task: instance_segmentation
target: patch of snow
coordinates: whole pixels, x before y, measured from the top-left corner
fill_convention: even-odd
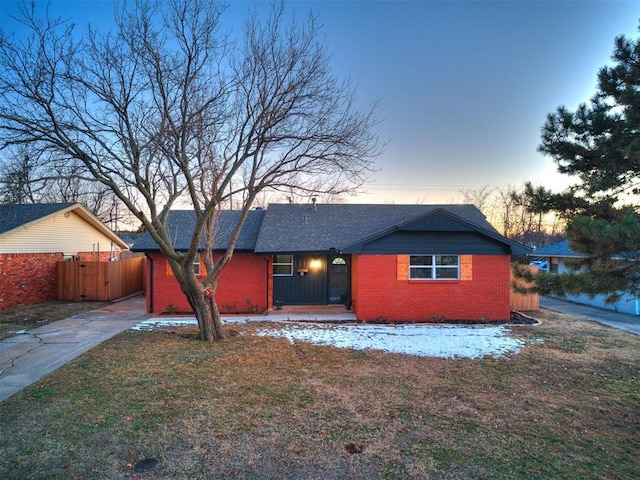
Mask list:
[[[377,325],[331,325],[309,324],[285,324],[272,327],[265,327],[257,330],[257,335],[286,338],[292,343],[299,341],[322,345],[359,350],[368,349],[426,357],[449,358],[482,358],[488,356],[497,358],[519,353],[525,341],[509,337],[510,330],[503,326],[420,325],[385,326]],[[198,326],[194,317],[163,317],[145,320],[131,329],[138,330],[151,331],[159,327]],[[251,321],[264,321],[264,316],[255,318],[237,317],[222,317],[223,324],[245,323]]]
[[[152,331],[160,327],[174,327],[197,326],[197,322],[195,318],[168,318],[164,317],[162,318],[151,318],[143,321],[131,328],[131,330],[146,331]]]
[[[155,317],[143,321],[131,328],[133,330],[148,331],[152,331],[156,328],[161,327],[173,327],[196,326],[198,325],[197,320],[193,317]],[[236,316],[232,317],[222,317],[222,324],[243,324],[252,321],[264,321],[264,317],[261,316],[255,319],[253,319],[241,316]]]
[[[263,328],[258,331],[258,335],[285,338],[292,342],[300,341],[323,345],[360,350],[370,349],[426,357],[451,358],[481,358],[486,356],[501,357],[519,353],[525,342],[508,336],[510,330],[502,326],[489,327],[485,326],[433,325],[380,326],[364,325],[342,326],[300,325],[287,325],[279,329]]]

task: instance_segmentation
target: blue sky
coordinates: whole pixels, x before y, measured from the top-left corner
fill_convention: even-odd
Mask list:
[[[297,1],[288,2],[288,8],[305,15],[311,10],[318,15],[332,59],[335,74],[349,77],[358,88],[358,98],[363,106],[379,100],[380,134],[388,143],[377,163],[379,169],[374,182],[366,186],[368,193],[349,201],[356,202],[432,203],[458,201],[462,190],[487,186],[519,186],[527,180],[558,190],[571,180],[557,173],[552,160],[536,152],[540,131],[546,116],[562,104],[574,108],[593,94],[598,69],[609,61],[615,36],[621,34],[637,38],[640,15],[640,2],[624,0],[574,0],[544,1],[514,0],[436,1],[426,0],[404,1]],[[83,26],[86,22],[99,23],[110,17],[111,2],[103,0],[72,1],[51,0],[51,9]],[[15,11],[15,0],[0,0],[0,20],[3,28],[13,29],[8,16]],[[235,21],[252,7],[253,2],[231,2],[229,21]]]

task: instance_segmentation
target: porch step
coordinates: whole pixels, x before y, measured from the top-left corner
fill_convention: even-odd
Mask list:
[[[343,305],[329,305],[325,306],[317,305],[297,305],[293,306],[285,306],[279,310],[272,310],[266,313],[266,321],[304,321],[333,323],[352,322],[356,322],[357,318],[352,310],[346,310]]]

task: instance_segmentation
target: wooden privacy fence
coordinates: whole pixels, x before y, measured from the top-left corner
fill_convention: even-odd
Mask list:
[[[511,288],[510,297],[510,305],[512,311],[532,311],[539,310],[539,297],[538,293],[532,293],[524,294],[515,292]],[[525,282],[523,279],[515,278],[513,271],[511,273],[511,279],[516,285],[520,286],[529,287],[533,285],[529,282]],[[525,267],[536,274],[539,270],[538,267],[530,265]],[[526,266],[520,265],[519,264],[519,269]]]
[[[58,299],[78,301],[109,301],[145,290],[144,266],[145,258],[140,257],[111,262],[84,262],[80,261],[66,262],[58,262]]]

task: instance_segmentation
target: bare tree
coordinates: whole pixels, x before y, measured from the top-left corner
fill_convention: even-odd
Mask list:
[[[109,187],[98,183],[81,178],[83,167],[76,167],[76,172],[67,164],[63,172],[56,170],[56,166],[42,160],[38,152],[23,146],[17,149],[6,149],[4,157],[0,161],[0,203],[61,203],[66,202],[81,203],[98,218],[102,221],[112,226],[129,224],[128,217],[123,210],[118,208],[119,202]]]
[[[0,203],[35,203],[37,197],[42,189],[42,182],[33,181],[35,164],[32,158],[23,148],[18,151],[9,155],[5,154],[0,162]]]
[[[490,201],[495,189],[495,188],[489,185],[485,185],[481,187],[473,189],[469,188],[464,188],[460,190],[464,204],[471,204],[475,206],[486,215],[486,212],[489,208]]]
[[[475,189],[465,189],[460,191],[463,202],[475,205],[485,216],[489,222],[502,232],[504,236],[528,245],[539,247],[545,246],[562,238],[564,223],[557,213],[549,210],[544,204],[551,193],[542,187],[535,187],[529,182],[525,182],[522,187],[514,187],[510,185],[503,187],[494,187],[486,186]]]
[[[509,185],[504,188],[498,188],[496,191],[496,196],[499,207],[502,231],[503,235],[509,238],[513,238],[516,236],[517,226],[520,222],[519,219],[521,216],[521,209],[515,202],[512,193],[515,189]]]
[[[550,210],[544,206],[545,199],[549,196],[550,192],[542,187],[534,187],[530,182],[526,182],[520,187],[509,186],[497,189],[497,210],[501,212],[503,234],[508,237],[530,246],[538,248],[562,240],[564,231],[564,223],[556,212]]]
[[[460,190],[462,197],[462,203],[469,204],[476,206],[485,216],[492,225],[496,225],[499,221],[496,217],[496,188],[489,185],[485,185],[478,188],[464,188]]]
[[[246,23],[243,37],[231,42],[220,26],[225,8],[208,0],[170,0],[153,4],[141,0],[116,10],[114,31],[105,34],[91,29],[82,38],[65,22],[50,18],[40,19],[29,9],[24,7],[22,22],[33,30],[29,39],[17,39],[2,31],[0,39],[0,129],[5,146],[32,143],[48,154],[66,178],[73,176],[94,181],[109,188],[159,244],[198,319],[201,339],[211,341],[226,337],[214,297],[221,270],[229,263],[242,227],[257,194],[266,190],[294,190],[303,194],[339,194],[360,187],[373,170],[373,161],[379,151],[373,105],[364,111],[356,109],[353,89],[330,73],[326,48],[319,40],[319,28],[312,14],[303,22],[285,18],[283,4],[273,4],[268,15],[251,14]],[[167,229],[167,212],[175,204],[192,206],[198,218],[188,252],[177,252]],[[236,206],[241,198],[241,216],[224,255],[214,262],[212,252],[218,211],[229,204]],[[207,276],[201,283],[194,274],[193,264],[202,242]]]

